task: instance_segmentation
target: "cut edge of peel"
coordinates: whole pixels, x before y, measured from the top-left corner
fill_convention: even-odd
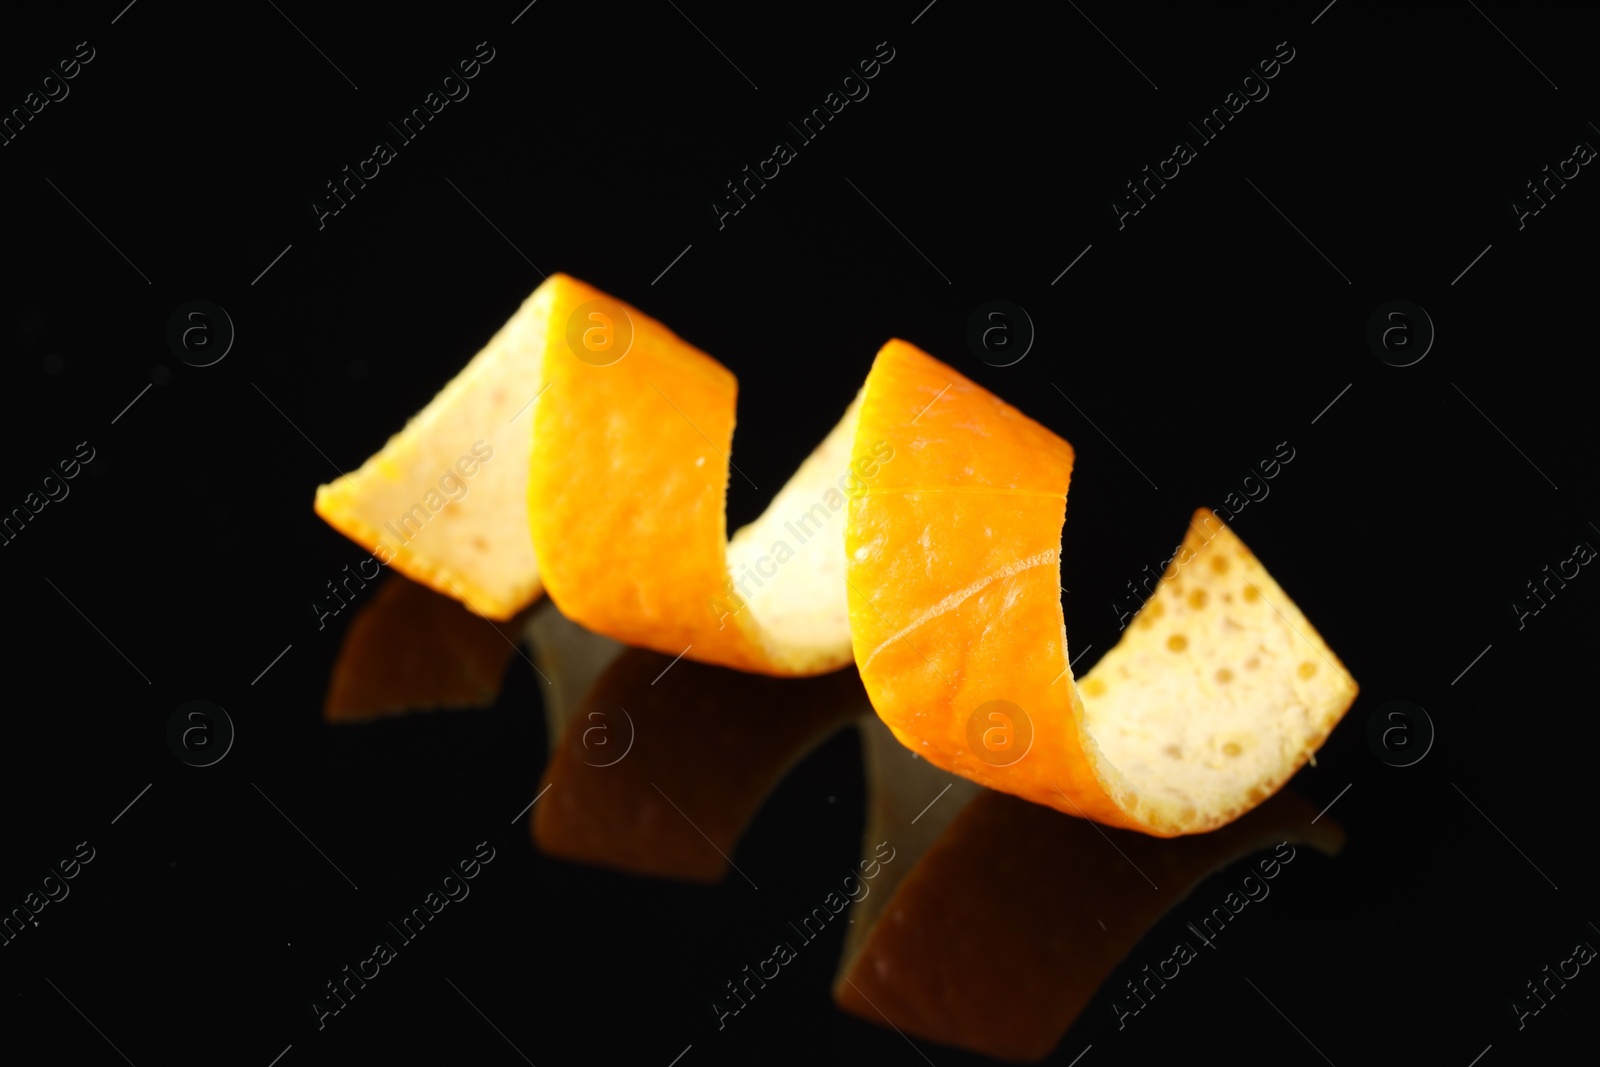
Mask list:
[[[370,525],[339,508],[338,503],[346,494],[334,483],[318,486],[313,511],[334,529],[373,555],[374,559],[409,579],[452,598],[474,613],[495,622],[510,622],[527,605],[537,600],[543,591],[536,581],[530,596],[519,604],[512,598],[494,596],[479,589],[476,596],[466,591],[474,585],[460,573],[445,565],[429,561],[418,554],[405,550],[393,551],[386,548],[385,541]]]
[[[1184,539],[1158,585],[1117,644],[1080,680],[1073,680],[1074,715],[1093,768],[1115,805],[1133,821],[1132,827],[1161,837],[1210,831],[1231,822],[1280,791],[1323,744],[1354,701],[1359,685],[1247,546],[1210,508],[1199,508],[1192,517]],[[1131,739],[1117,737],[1116,706],[1096,708],[1096,691],[1119,673],[1125,660],[1136,659],[1139,634],[1159,634],[1162,619],[1174,614],[1173,602],[1198,596],[1201,606],[1188,614],[1202,617],[1218,598],[1211,591],[1234,569],[1242,572],[1244,601],[1264,606],[1270,626],[1281,623],[1292,636],[1268,628],[1267,636],[1281,638],[1298,663],[1291,671],[1285,662],[1271,679],[1278,686],[1294,678],[1309,683],[1326,665],[1328,686],[1314,693],[1298,687],[1283,697],[1283,717],[1264,726],[1213,716],[1217,736],[1238,737],[1212,746],[1222,750],[1224,762],[1244,755],[1252,738],[1279,741],[1277,756],[1258,761],[1259,773],[1238,772],[1211,805],[1151,804],[1148,789],[1130,769]],[[1219,664],[1225,652],[1220,652],[1204,667],[1216,677],[1233,669]],[[1173,731],[1163,731],[1159,742],[1165,757],[1176,744]],[[1158,677],[1153,670],[1135,679],[1147,685]],[[1178,578],[1186,573],[1192,578],[1187,594]],[[1239,680],[1245,671],[1216,687],[1219,691]],[[1181,668],[1171,674],[1178,681],[1186,680]],[[1191,559],[1180,563],[1177,556],[1187,551]],[[1215,528],[1202,534],[1199,523]],[[1176,711],[1166,717],[1169,723],[1178,718]]]
[[[454,377],[358,468],[318,487],[313,506],[316,514],[383,564],[461,603],[488,619],[505,623],[539,598],[544,589],[531,547],[512,538],[504,509],[513,496],[519,509],[526,499],[520,485],[509,491],[526,467],[532,418],[521,424],[522,413],[505,420],[513,408],[536,397],[531,388],[524,398],[519,387],[539,379],[552,296],[566,276],[554,275],[535,290]],[[380,517],[396,518],[395,507],[416,511],[443,476],[454,476],[468,490],[437,509],[423,506],[428,525],[400,540],[379,530]],[[496,487],[485,487],[481,464],[462,480],[452,466],[471,443],[461,437],[484,433],[510,454],[500,456],[491,478]],[[458,538],[463,525],[489,537],[495,547],[479,558]],[[519,510],[516,524],[527,531]]]

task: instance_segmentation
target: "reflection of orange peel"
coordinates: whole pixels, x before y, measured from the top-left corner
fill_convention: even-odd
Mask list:
[[[327,722],[349,723],[416,710],[488,706],[498,696],[507,663],[516,652],[520,626],[508,623],[495,623],[473,616],[456,602],[403,577],[387,575],[368,601],[359,607],[347,628],[331,676],[323,710]]]
[[[575,625],[546,604],[530,612],[522,634],[538,666],[552,753],[529,820],[535,842],[546,854],[637,875],[704,883],[728,876],[743,834],[787,769],[851,719],[860,725],[867,794],[862,856],[889,845],[894,855],[851,907],[833,992],[836,1005],[872,1023],[1002,1059],[1035,1062],[1052,1050],[1128,950],[1209,872],[1285,838],[1334,853],[1345,837],[1334,822],[1287,789],[1216,833],[1163,840],[1130,831],[1099,831],[1074,818],[985,789],[908,754],[870,707],[853,670],[797,680],[757,676],[624,647]],[[435,703],[474,702],[493,695],[499,672],[483,666],[510,658],[506,626],[487,623],[448,598],[403,579],[390,579],[351,624],[330,691],[329,717],[343,719]],[[385,638],[404,640],[403,679],[396,680],[384,654]],[[612,746],[638,743],[619,758]]]
[[[467,498],[449,506],[400,550],[405,571],[493,618],[505,618],[534,597],[541,581],[563,613],[592,631],[667,654],[779,677],[821,674],[856,661],[875,709],[901,742],[941,768],[1068,813],[1161,836],[1210,831],[1275,793],[1324,740],[1356,695],[1354,680],[1249,550],[1208,510],[1199,511],[1159,590],[1080,687],[1071,675],[1059,591],[1060,534],[1074,452],[1061,438],[910,344],[891,340],[879,353],[860,395],[760,518],[727,539],[725,511],[737,386],[733,374],[650,318],[572,278],[552,275],[460,376],[357,474],[319,492],[318,511],[367,545],[376,520],[425,488],[444,459],[492,430],[496,453]],[[970,750],[966,725],[976,708],[996,699],[1019,705],[1033,734],[1027,757],[1001,767]],[[588,320],[631,331],[626,357],[611,363],[572,348]],[[513,544],[503,519],[526,508],[533,553]],[[531,403],[531,431],[520,428],[519,407]]]
[[[776,679],[686,661],[673,666],[669,657],[640,649],[627,649],[608,664],[578,704],[552,749],[540,789],[553,786],[532,811],[534,839],[543,853],[634,874],[705,883],[718,882],[727,874],[737,843],[769,794],[814,747],[860,714],[870,714],[864,693],[852,670],[809,679]],[[536,654],[542,663],[564,653],[550,629],[564,620],[550,619]],[[607,750],[632,745],[625,759]]]
[[[958,812],[936,842],[911,867],[892,896],[875,894],[856,905],[834,985],[835,1004],[875,1025],[887,1020],[901,1032],[1010,1061],[1038,1062],[1050,1053],[1121,961],[1162,917],[1213,872],[1285,840],[1334,855],[1344,845],[1345,832],[1292,791],[1286,790],[1217,833],[1166,842],[1114,829],[1104,832],[996,792],[983,792]],[[1266,899],[1283,870],[1271,859],[1250,865],[1260,899]],[[1247,905],[1245,898],[1231,893],[1213,932]],[[1132,976],[1134,990],[1153,995],[1165,983],[1141,986],[1153,969]],[[1148,946],[1154,960],[1173,953],[1168,941]],[[1190,950],[1204,952],[1202,939],[1183,933]],[[1136,998],[1115,987],[1112,995],[1134,1004]],[[1198,907],[1223,903],[1221,892]],[[1201,922],[1210,922],[1213,913],[1197,910]]]

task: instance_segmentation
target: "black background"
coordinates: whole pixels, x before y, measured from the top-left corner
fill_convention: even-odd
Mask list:
[[[1282,440],[1297,457],[1234,525],[1349,667],[1362,694],[1296,789],[1350,830],[1340,858],[1309,855],[1191,981],[1120,1031],[1102,990],[1050,1061],[1131,1062],[1218,1052],[1277,1063],[1467,1063],[1542,1062],[1587,1050],[1600,980],[1586,970],[1521,1031],[1508,1002],[1581,939],[1600,944],[1591,841],[1593,608],[1600,584],[1588,568],[1520,631],[1511,598],[1581,541],[1600,544],[1592,479],[1592,243],[1600,192],[1588,166],[1519,231],[1509,200],[1580,140],[1599,143],[1593,57],[1577,9],[1451,4],[1410,11],[1359,3],[1177,7],[910,3],[749,6],[533,4],[392,6],[196,5],[112,0],[7,25],[0,106],[19,106],[32,80],[87,39],[97,56],[0,156],[6,268],[0,311],[7,377],[0,507],[9,512],[85,439],[97,458],[1,552],[6,595],[4,908],[83,839],[98,856],[0,959],[0,1042],[16,1062],[195,1063],[382,1062],[571,1062],[767,1062],[976,1063],[978,1058],[845,1016],[828,999],[840,930],[720,1033],[707,1001],[858,855],[863,793],[856,735],[839,735],[782,782],[733,856],[757,881],[693,887],[614,875],[539,856],[519,821],[547,756],[537,686],[516,658],[496,707],[331,729],[319,707],[348,613],[320,632],[309,602],[362,551],[312,515],[315,485],[354,468],[446,383],[548,272],[563,270],[639,307],[727,365],[741,380],[735,461],[763,491],[732,481],[729,529],[752,519],[844,410],[884,339],[907,338],[1066,437],[1079,452],[1064,535],[1065,608],[1080,675],[1118,636],[1112,602],[1125,581],[1170,555],[1196,505],[1217,505]],[[487,838],[498,851],[470,898],[319,1033],[305,1002],[442,870]],[[456,102],[319,231],[310,200],[484,39],[496,55]],[[1282,40],[1295,50],[1269,89],[1120,230],[1108,202]],[[709,201],[883,40],[896,56],[816,141],[720,230]],[[198,697],[226,706],[239,733],[227,760],[201,771],[174,760],[163,733],[173,707]],[[225,306],[238,330],[231,354],[208,369],[179,363],[164,340],[172,309],[197,297]],[[1368,716],[1390,698],[1422,704],[1439,731],[1427,759],[1403,770],[1381,764],[1365,740]],[[1038,336],[1022,363],[993,369],[966,347],[968,314],[996,297],[1027,308]],[[1367,346],[1368,314],[1393,298],[1426,307],[1439,336],[1423,362],[1396,369]],[[1171,944],[1171,918],[1143,944]]]

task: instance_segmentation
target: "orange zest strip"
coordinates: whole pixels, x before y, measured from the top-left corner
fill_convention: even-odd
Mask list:
[[[1080,687],[1071,673],[1059,596],[1061,535],[1074,452],[1060,437],[909,343],[891,340],[879,353],[861,393],[759,519],[728,537],[725,513],[738,387],[732,373],[653,319],[573,278],[553,274],[463,374],[357,475],[319,491],[318,512],[365,544],[374,538],[372,521],[405,501],[458,442],[497,419],[494,474],[434,517],[413,544],[398,545],[397,566],[492,618],[505,618],[544,587],[564,615],[596,633],[664,654],[771,676],[816,676],[856,662],[875,710],[900,742],[938,767],[1064,812],[1162,837],[1207,831],[1234,819],[1274,793],[1321,744],[1356,695],[1355,681],[1249,550],[1211,512],[1201,509],[1161,588]],[[531,532],[531,554],[510,540],[509,515]],[[519,435],[525,466],[508,454]]]
[[[1198,511],[1161,587],[1079,688],[1071,673],[1060,597],[1060,537],[1073,458],[1070,444],[909,343],[892,341],[880,351],[863,393],[855,447],[886,440],[896,454],[893,484],[851,501],[846,535],[847,581],[856,660],[875,709],[903,744],[935,764],[991,787],[1073,814],[1159,836],[1202,832],[1227,823],[1277,791],[1321,744],[1355,697],[1354,680],[1249,550],[1207,509]]]

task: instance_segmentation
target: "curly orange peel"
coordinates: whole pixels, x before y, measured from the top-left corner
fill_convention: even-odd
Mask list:
[[[732,373],[655,320],[575,279],[553,274],[465,372],[355,477],[319,491],[318,513],[365,545],[374,540],[361,480],[383,487],[392,508],[449,449],[441,445],[532,401],[531,430],[522,430],[526,464],[509,455],[484,492],[451,505],[478,539],[440,536],[432,557],[402,554],[402,570],[494,618],[506,618],[544,586],[562,613],[594,632],[670,655],[775,676],[813,676],[856,662],[877,713],[906,748],[963,777],[1065,812],[1163,837],[1207,831],[1232,820],[1278,790],[1323,742],[1353,700],[1357,684],[1251,552],[1209,510],[1200,509],[1158,592],[1080,686],[1072,676],[1060,600],[1060,537],[1074,452],[1063,439],[916,347],[895,339],[881,348],[859,396],[759,519],[727,538],[725,509],[738,385]],[[533,550],[525,558],[497,524],[525,509]]]

